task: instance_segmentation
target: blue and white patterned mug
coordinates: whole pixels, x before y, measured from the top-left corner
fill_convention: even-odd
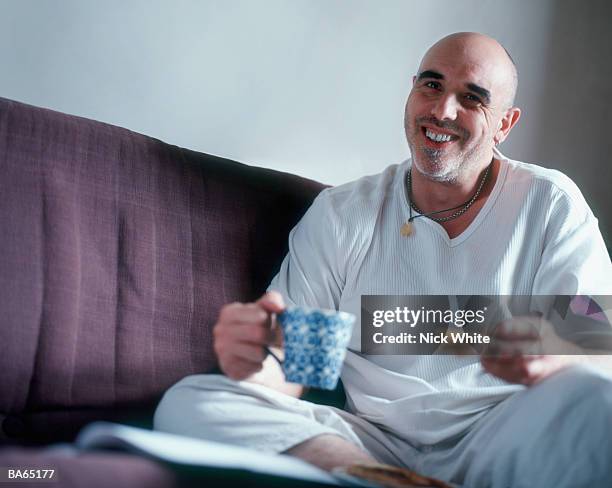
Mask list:
[[[321,389],[333,390],[336,386],[338,381],[355,320],[355,316],[350,313],[302,307],[289,307],[276,317],[282,328],[285,354],[283,368],[287,381]]]

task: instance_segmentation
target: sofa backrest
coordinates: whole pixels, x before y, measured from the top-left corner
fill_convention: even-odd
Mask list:
[[[227,302],[253,300],[265,290],[286,252],[287,236],[323,185],[296,176],[253,167],[176,147],[125,129],[0,98],[0,418],[3,440],[42,442],[69,439],[86,422],[95,419],[123,420],[136,412],[149,412],[165,389],[185,375],[210,371],[215,365],[211,334],[220,307]]]

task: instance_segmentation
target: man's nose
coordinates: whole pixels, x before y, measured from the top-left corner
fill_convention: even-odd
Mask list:
[[[431,112],[438,120],[455,120],[457,116],[458,107],[458,103],[454,95],[445,95],[440,97],[433,106]]]

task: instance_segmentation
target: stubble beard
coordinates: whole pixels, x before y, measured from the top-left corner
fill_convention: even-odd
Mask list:
[[[412,163],[421,174],[427,178],[435,182],[452,183],[456,182],[465,163],[461,157],[451,159],[446,155],[444,150],[435,149],[415,144],[414,140],[417,134],[416,133],[414,139],[408,138],[408,143],[412,157]]]
[[[433,181],[451,183],[457,181],[463,163],[458,159],[449,160],[443,155],[444,151],[425,147],[421,147],[417,150],[411,149],[413,156],[413,162],[421,174]]]
[[[448,151],[444,149],[435,149],[424,146],[417,143],[420,133],[419,124],[415,123],[411,128],[409,125],[407,132],[412,137],[407,137],[408,144],[412,155],[412,162],[421,174],[432,181],[453,184],[457,182],[472,166],[476,165],[480,158],[484,155],[484,151],[480,144],[465,150],[461,150],[454,158],[445,153]],[[466,141],[471,135],[465,131],[465,139]],[[456,142],[458,145],[461,141]]]

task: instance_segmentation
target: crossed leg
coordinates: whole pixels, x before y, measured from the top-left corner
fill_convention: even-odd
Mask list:
[[[237,383],[221,375],[195,375],[183,379],[166,392],[155,413],[154,424],[156,430],[255,449],[261,452],[282,453],[297,457],[328,471],[338,467],[343,467],[356,463],[376,463],[350,425],[329,407],[300,400],[260,385],[245,382]]]

